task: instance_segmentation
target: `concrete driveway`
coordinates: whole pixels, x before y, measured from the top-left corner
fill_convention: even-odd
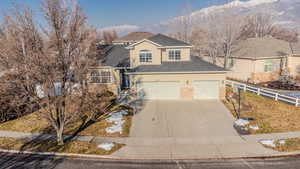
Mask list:
[[[125,139],[126,146],[113,154],[114,158],[135,159],[183,159],[216,158],[256,157],[257,156],[268,156],[277,153],[272,150],[266,149],[256,141],[249,141],[238,135],[233,126],[233,117],[223,104],[219,101],[148,101],[140,109],[139,113],[134,116],[130,134],[131,137]]]
[[[234,120],[230,113],[223,104],[219,101],[164,101],[160,100],[158,101],[147,101],[144,106],[139,113],[134,116],[130,136],[135,137],[149,137],[153,138],[157,137],[160,138],[164,137],[183,138],[208,137],[237,136],[237,134],[233,127],[233,122]]]

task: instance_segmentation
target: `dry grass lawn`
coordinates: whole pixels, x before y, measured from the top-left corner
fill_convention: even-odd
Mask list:
[[[65,145],[61,146],[56,145],[56,144],[55,140],[48,140],[44,141],[36,140],[23,139],[7,138],[0,137],[0,148],[10,150],[32,151],[35,152],[53,152],[66,153],[85,154],[104,155],[108,155],[118,150],[124,146],[123,144],[115,144],[115,145],[112,150],[108,151],[103,150],[105,149],[98,148],[96,143],[85,142],[79,141],[73,141],[65,143]]]
[[[294,105],[290,105],[282,102],[273,100],[265,97],[259,96],[253,93],[246,92],[242,92],[242,100],[241,117],[250,117],[255,119],[249,123],[252,125],[258,125],[260,129],[256,131],[250,130],[250,134],[270,133],[279,132],[300,131],[300,107],[295,107]],[[227,108],[232,112],[235,117],[236,114],[232,104],[228,100],[224,101]],[[233,90],[231,88],[227,88],[228,92]],[[237,103],[236,106],[237,108]]]
[[[54,132],[52,128],[45,119],[41,118],[39,112],[35,112],[19,118],[15,120],[13,120],[0,124],[0,130],[5,130],[22,132],[39,133],[54,133]],[[106,121],[105,118],[107,117],[100,118],[94,123],[90,125],[86,128],[77,134],[77,135],[86,136],[98,136],[121,137],[125,137],[129,136],[130,128],[132,120],[131,109],[126,110],[130,112],[128,116],[124,116],[125,123],[123,125],[123,132],[121,133],[114,133],[110,134],[105,132],[105,128],[108,127],[112,126],[113,124]],[[78,122],[73,123],[65,128],[64,134],[72,135],[82,124],[80,121],[76,121]],[[116,111],[125,108],[118,106],[111,110],[112,111]]]

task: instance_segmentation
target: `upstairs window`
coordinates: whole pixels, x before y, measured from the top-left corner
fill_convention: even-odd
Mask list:
[[[181,60],[181,50],[177,49],[171,49],[173,50],[169,50],[168,55],[169,60]]]
[[[99,83],[103,84],[108,83],[112,83],[112,75],[110,70],[93,70],[90,75],[91,75],[91,83]]]
[[[272,72],[273,70],[273,64],[272,60],[266,60],[264,63],[264,72]]]
[[[148,50],[143,50],[141,51],[140,52],[139,58],[140,62],[141,63],[151,63],[152,61],[152,53]]]

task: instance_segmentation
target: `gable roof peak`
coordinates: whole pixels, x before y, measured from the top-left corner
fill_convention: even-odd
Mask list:
[[[175,46],[182,47],[189,47],[193,46],[185,42],[168,36],[160,33],[157,34],[146,39],[151,41],[162,46],[168,46],[173,47],[171,46],[177,47]]]

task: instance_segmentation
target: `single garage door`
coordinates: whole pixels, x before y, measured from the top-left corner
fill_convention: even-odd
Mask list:
[[[193,82],[194,92],[194,99],[203,99],[201,100],[208,99],[219,99],[219,81],[202,81],[198,80],[200,81],[195,81]]]
[[[156,82],[149,82],[144,81],[140,82],[137,85],[138,94],[139,98],[146,99],[155,100],[153,99],[161,100],[159,99],[164,100],[179,99],[180,97],[180,83],[176,81],[172,81]]]

